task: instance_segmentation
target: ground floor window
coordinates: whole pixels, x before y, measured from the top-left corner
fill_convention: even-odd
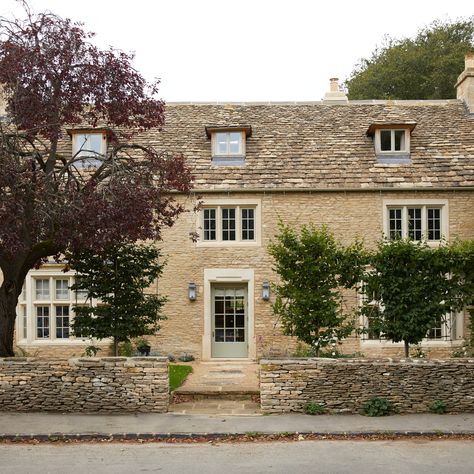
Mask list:
[[[71,326],[74,316],[73,306],[79,304],[91,304],[84,292],[76,292],[70,289],[76,280],[73,272],[63,273],[59,267],[52,270],[47,268],[43,270],[33,270],[28,273],[19,301],[17,309],[17,336],[20,342],[60,342],[82,340],[72,335]]]

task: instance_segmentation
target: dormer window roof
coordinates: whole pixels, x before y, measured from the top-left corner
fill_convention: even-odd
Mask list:
[[[367,135],[373,137],[376,157],[378,162],[384,164],[406,164],[410,163],[410,138],[411,134],[417,123],[411,121],[398,123],[390,122],[376,122],[371,124],[367,131]]]
[[[251,126],[205,126],[207,136],[211,139],[212,157],[212,164],[216,166],[243,166],[245,162],[246,139],[251,135]]]

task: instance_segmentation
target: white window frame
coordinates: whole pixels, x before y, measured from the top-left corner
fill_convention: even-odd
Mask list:
[[[224,130],[213,132],[211,137],[212,149],[212,157],[245,157],[245,144],[246,135],[245,131],[237,130]],[[230,153],[230,146],[229,142],[231,133],[240,134],[239,151],[236,153]],[[227,152],[223,153],[219,153],[218,146],[218,142],[217,138],[219,134],[223,134],[227,136]]]
[[[200,239],[196,242],[196,246],[201,247],[248,247],[261,246],[261,230],[262,226],[261,207],[261,200],[253,199],[231,200],[224,199],[220,200],[208,200],[204,201],[201,210],[197,224],[197,232]],[[236,240],[222,240],[222,208],[236,208]],[[216,208],[216,240],[204,240],[204,208]],[[242,209],[248,209],[250,208],[254,209],[254,240],[242,240]]]
[[[56,287],[55,280],[68,280],[71,287],[75,280],[75,272],[72,271],[64,272],[62,265],[46,265],[38,270],[31,270],[27,275],[22,293],[20,295],[17,307],[17,313],[19,316],[16,321],[16,339],[18,344],[22,346],[29,346],[40,347],[46,345],[86,345],[91,344],[91,340],[87,338],[75,337],[70,334],[69,338],[56,338],[56,306],[69,306],[69,324],[71,325],[74,318],[74,313],[72,306],[76,304],[88,304],[97,305],[96,301],[85,300],[84,296],[77,292],[69,290],[69,299],[56,299]],[[49,306],[49,329],[50,333],[48,338],[37,338],[37,331],[36,306]],[[36,299],[36,280],[46,279],[49,280],[49,299]]]
[[[390,228],[389,209],[402,208],[402,238],[408,238],[408,208],[421,208],[422,240],[431,246],[438,246],[442,240],[449,240],[449,207],[448,200],[438,199],[394,199],[392,200],[383,200],[383,232],[387,239],[390,239]],[[441,240],[428,240],[427,217],[427,208],[439,208],[441,221]]]
[[[401,127],[395,128],[382,128],[384,127],[375,129],[375,147],[376,155],[387,155],[394,156],[401,155],[405,156],[410,154],[410,129]],[[395,142],[395,131],[403,131],[405,134],[405,150],[394,150]],[[391,131],[391,150],[381,150],[381,131]]]
[[[107,136],[105,130],[90,131],[78,130],[71,132],[72,138],[72,157],[77,160],[73,164],[78,168],[98,168],[103,162],[96,157],[105,157],[107,149]],[[91,135],[101,135],[101,147],[100,151],[90,150],[85,149],[81,151],[83,144],[79,141],[81,136],[88,136]],[[83,156],[83,159],[79,159]]]

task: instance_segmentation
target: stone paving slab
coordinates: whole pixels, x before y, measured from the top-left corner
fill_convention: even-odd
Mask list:
[[[183,385],[174,392],[185,394],[199,392],[215,393],[220,392],[226,392],[255,393],[259,391],[259,364],[250,362],[221,361],[217,362],[194,362],[190,364],[193,368],[193,372],[189,375]]]
[[[169,412],[177,414],[205,414],[214,416],[237,415],[245,415],[254,416],[261,415],[260,404],[249,400],[237,400],[215,399],[210,398],[203,400],[183,402],[175,404],[171,404],[169,407]]]

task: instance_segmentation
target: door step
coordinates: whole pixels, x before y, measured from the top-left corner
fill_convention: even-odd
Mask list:
[[[195,388],[191,389],[180,387],[171,394],[171,399],[172,403],[177,403],[193,401],[207,400],[211,399],[216,400],[252,401],[258,402],[260,398],[260,394],[259,390],[242,388],[236,389],[226,389],[214,390],[207,388],[200,390]]]
[[[171,402],[169,406],[168,412],[176,414],[191,415],[237,416],[254,416],[261,415],[259,396],[258,392],[237,393],[233,392],[199,392],[182,394],[175,391],[171,396]]]

